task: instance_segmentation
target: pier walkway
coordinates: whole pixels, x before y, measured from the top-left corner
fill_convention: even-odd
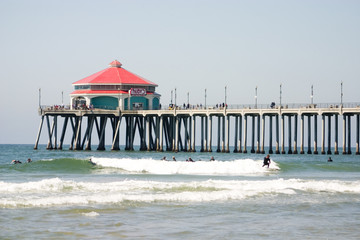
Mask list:
[[[195,139],[200,139],[200,151],[207,152],[229,152],[230,141],[233,142],[234,152],[245,153],[263,153],[266,145],[269,153],[296,154],[339,154],[339,148],[342,154],[352,154],[351,147],[352,133],[355,137],[355,154],[359,154],[359,143],[360,103],[346,103],[342,104],[285,104],[281,106],[259,105],[231,105],[224,107],[197,107],[151,110],[126,110],[122,111],[102,109],[72,109],[68,106],[41,106],[38,111],[41,118],[40,125],[34,148],[37,149],[44,121],[47,125],[48,139],[47,149],[62,149],[68,124],[71,132],[70,150],[91,150],[92,132],[95,127],[98,138],[97,150],[105,150],[105,135],[107,123],[110,122],[112,131],[111,142],[111,150],[120,150],[120,137],[125,137],[125,150],[134,150],[134,141],[136,134],[139,138],[140,150],[155,151],[195,151]],[[58,118],[63,118],[61,134],[58,139]],[[121,123],[125,124],[125,133],[119,131]],[[217,137],[216,141],[213,140],[213,129],[215,129]],[[342,141],[342,148],[339,147],[339,137]],[[216,142],[216,150],[212,143]],[[318,148],[318,138],[321,140]]]

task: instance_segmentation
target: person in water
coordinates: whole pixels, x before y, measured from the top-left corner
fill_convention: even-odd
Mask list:
[[[210,160],[211,161],[215,161],[215,158],[212,156]]]
[[[15,164],[21,164],[22,162],[18,160],[12,160],[12,163]]]
[[[165,156],[160,160],[167,161],[166,156]]]
[[[95,165],[97,164],[91,160],[93,159],[91,158],[90,158],[89,161],[90,164]]]
[[[333,161],[330,156],[328,159],[328,162],[333,162]]]
[[[268,156],[264,157],[263,166],[261,167],[267,166],[269,169],[270,162],[271,164],[270,155],[266,155]]]
[[[194,161],[190,156],[187,161],[186,159],[186,161],[190,162],[194,162]]]
[[[32,161],[29,157],[27,160],[27,163],[31,163]]]
[[[175,157],[173,155],[172,160],[175,161],[176,161]]]

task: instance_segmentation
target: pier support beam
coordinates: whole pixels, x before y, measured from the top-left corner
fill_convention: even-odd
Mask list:
[[[209,116],[209,139],[208,148],[208,152],[212,152],[212,116]]]
[[[298,153],[297,148],[297,132],[298,126],[297,128],[298,124],[298,116],[296,115],[294,115],[294,149],[293,154],[297,154]]]
[[[300,136],[301,134],[300,139],[300,154],[304,154],[304,116],[302,113],[301,118],[300,122],[301,120],[300,126],[301,124],[300,129]]]
[[[236,116],[235,117],[235,130],[234,134],[235,132],[234,137],[234,148],[233,152],[236,153],[238,152],[238,118],[240,117]]]
[[[230,136],[230,115],[227,115],[226,118],[226,147],[225,152],[228,153],[230,152],[229,146]]]
[[[308,141],[307,148],[308,146],[307,154],[311,154],[312,153],[311,148],[311,115],[309,115],[307,116],[308,122]]]
[[[343,115],[343,149],[342,153],[345,154],[346,154],[346,115]]]
[[[334,115],[335,119],[335,141],[334,146],[335,144],[334,154],[338,155],[339,154],[338,147],[338,115],[336,114]]]
[[[279,115],[276,115],[275,119],[276,121],[276,154],[280,154],[279,147]]]
[[[272,154],[273,152],[272,148],[272,144],[273,140],[272,141],[273,131],[273,126],[272,122],[273,116],[271,115],[269,115],[269,154]]]
[[[281,115],[281,153],[284,154],[285,154],[284,137],[285,139],[284,124],[284,115]]]
[[[354,154],[358,155],[360,154],[359,149],[359,130],[360,120],[360,116],[358,113],[356,116],[356,153]]]
[[[318,154],[317,147],[317,115],[314,115],[314,154]]]
[[[331,115],[328,115],[328,147],[327,154],[332,154],[331,149]]]
[[[347,125],[348,129],[348,149],[347,154],[352,154],[351,147],[351,115],[346,116],[348,117],[348,127]]]
[[[251,116],[252,120],[252,127],[251,131],[252,129],[251,144],[251,153],[255,153],[254,142],[255,144],[255,116],[253,115]]]
[[[38,144],[40,137],[42,129],[44,119],[44,115],[42,115],[40,123],[38,132],[37,137],[35,143],[34,149],[37,150],[38,148]]]
[[[288,117],[288,154],[292,154],[292,146],[291,141],[292,143],[291,136],[291,130],[292,124],[291,120],[292,116],[290,114]]]
[[[226,115],[222,116],[222,141],[221,148],[221,152],[225,152],[225,137],[226,133],[225,128],[225,116]]]
[[[243,150],[244,148],[243,153],[247,153],[247,115],[244,115],[244,141],[243,141],[244,143]]]
[[[321,150],[321,154],[325,154],[325,116],[323,113],[322,118],[322,133],[321,137],[322,135]]]
[[[261,153],[263,154],[265,153],[264,149],[265,141],[265,115],[261,115],[262,121],[261,136]]]
[[[196,143],[195,139],[196,140],[195,134],[196,124],[196,116],[191,117],[193,118],[192,123],[192,150],[190,151],[195,152],[196,152],[195,141]]]
[[[239,119],[239,128],[238,143],[238,152],[241,153],[242,153],[242,117],[240,114]]]

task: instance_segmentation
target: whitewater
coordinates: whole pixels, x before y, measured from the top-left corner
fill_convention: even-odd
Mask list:
[[[0,239],[182,239],[300,239],[358,239],[358,230],[360,226],[360,158],[355,155],[342,155],[332,156],[334,162],[328,164],[326,155],[272,155],[270,168],[262,167],[263,156],[258,154],[212,153],[177,153],[93,151],[64,151],[33,150],[31,145],[0,145],[0,227]],[[170,160],[174,155],[178,161],[160,161],[165,155]],[[10,164],[13,159],[21,160],[23,164]],[[25,163],[26,158],[31,158],[33,163]],[[196,162],[186,162],[190,156]],[[208,161],[213,155],[216,161]]]

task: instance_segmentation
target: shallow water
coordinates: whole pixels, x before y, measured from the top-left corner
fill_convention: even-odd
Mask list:
[[[270,169],[262,168],[262,155],[233,153],[178,153],[90,151],[50,151],[41,146],[35,152],[32,145],[0,145],[0,211],[1,239],[135,239],[300,239],[358,239],[358,230],[360,226],[360,157],[355,155],[333,155],[334,162],[328,163],[326,155],[272,155]],[[174,154],[177,162],[160,160],[164,155],[170,160]],[[22,164],[11,164],[12,159],[22,160]],[[24,163],[28,157],[32,158],[33,163]],[[197,162],[185,162],[189,156]],[[208,161],[212,155],[217,161]],[[96,165],[89,163],[90,157]]]

